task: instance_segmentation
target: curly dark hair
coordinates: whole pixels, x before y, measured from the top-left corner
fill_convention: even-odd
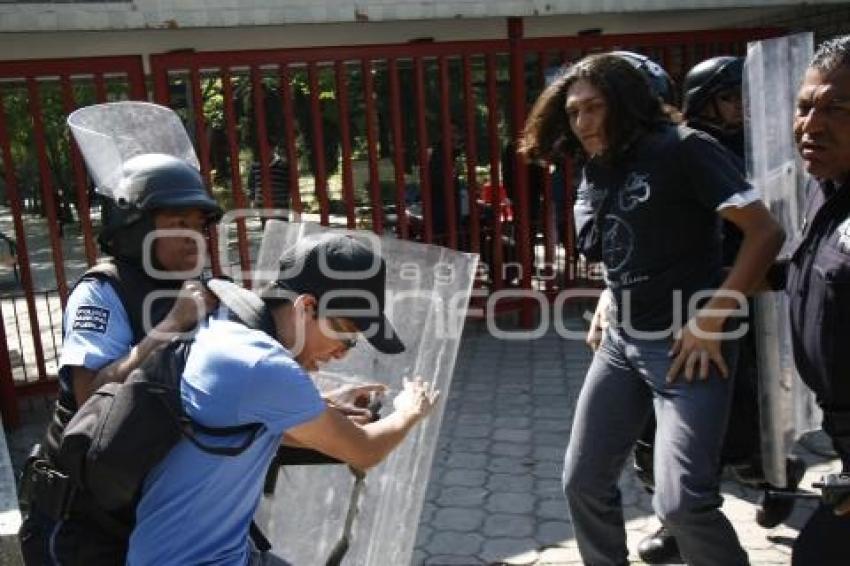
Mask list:
[[[843,66],[850,67],[850,35],[845,35],[830,39],[821,43],[814,55],[810,65],[825,75],[834,71],[839,67]]]
[[[584,58],[566,69],[565,73],[541,93],[531,110],[520,138],[519,152],[532,160],[551,160],[564,154],[583,153],[580,142],[571,130],[565,107],[568,89],[579,80],[585,80],[601,92],[607,104],[606,133],[610,145],[605,157],[616,160],[641,133],[670,122],[659,98],[653,93],[647,80],[641,72],[623,58],[612,54],[596,54]]]

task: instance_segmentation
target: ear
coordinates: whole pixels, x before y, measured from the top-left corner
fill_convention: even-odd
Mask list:
[[[293,303],[293,307],[297,317],[303,317],[303,319],[315,319],[317,316],[317,300],[314,295],[306,294],[301,294],[296,297]]]

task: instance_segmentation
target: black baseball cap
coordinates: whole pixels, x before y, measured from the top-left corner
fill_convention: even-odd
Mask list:
[[[330,234],[302,237],[294,247],[286,251],[280,261],[280,269],[276,284],[280,288],[293,293],[314,295],[319,303],[319,311],[322,315],[349,319],[375,348],[383,353],[394,354],[403,352],[405,347],[398,334],[384,313],[386,289],[386,264],[382,257],[359,239],[348,235]]]

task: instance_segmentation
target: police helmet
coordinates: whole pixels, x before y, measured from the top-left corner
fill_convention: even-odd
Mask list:
[[[715,94],[727,89],[740,87],[743,81],[743,69],[744,59],[740,57],[728,56],[720,56],[703,61],[692,68],[687,74],[684,80],[683,99],[683,112],[687,118],[693,118],[699,115]]]
[[[210,223],[221,218],[222,211],[218,204],[208,193],[198,170],[184,160],[166,154],[148,153],[133,157],[123,164],[120,181],[111,198],[105,198],[104,223],[98,240],[103,251],[112,256],[135,261],[141,259],[143,242],[146,235],[154,229],[153,212],[162,209],[181,209],[196,208],[207,214]]]
[[[672,79],[663,67],[648,57],[639,53],[628,51],[615,51],[611,54],[621,57],[627,61],[644,75],[648,81],[654,93],[664,101],[667,105],[674,105],[674,89]]]

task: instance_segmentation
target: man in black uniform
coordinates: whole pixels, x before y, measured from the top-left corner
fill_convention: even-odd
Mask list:
[[[796,142],[806,170],[814,178],[809,188],[800,238],[791,257],[786,288],[789,297],[792,340],[796,365],[802,380],[813,390],[824,413],[823,428],[831,438],[841,460],[844,472],[850,472],[850,358],[847,347],[850,342],[850,38],[850,37],[844,36],[824,42],[813,57],[799,92],[794,127]],[[822,504],[802,530],[794,546],[793,564],[825,566],[850,563],[850,505],[847,500],[833,508]]]

